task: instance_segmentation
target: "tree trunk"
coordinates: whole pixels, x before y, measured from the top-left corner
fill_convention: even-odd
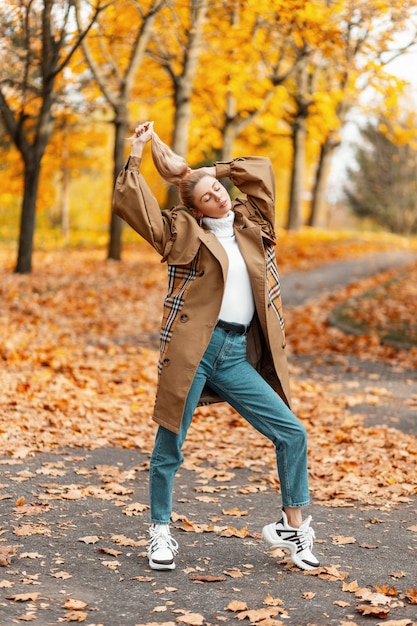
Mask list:
[[[311,210],[308,222],[308,226],[315,227],[319,226],[319,220],[325,201],[326,183],[332,155],[337,145],[335,142],[328,138],[327,138],[321,146],[320,152],[314,183],[312,194]]]
[[[15,272],[23,274],[31,273],[32,269],[33,239],[34,239],[35,225],[36,205],[41,165],[40,157],[34,157],[30,163],[25,163],[24,178],[24,193],[22,205],[20,227],[18,253]]]
[[[63,237],[66,242],[68,242],[70,234],[70,216],[69,195],[70,173],[68,166],[65,164],[62,169],[61,190],[61,205],[60,209],[61,219],[61,228]]]
[[[113,171],[113,188],[118,176],[123,167],[125,158],[125,148],[128,129],[128,116],[126,107],[123,104],[116,113],[114,125],[115,129],[115,137],[113,153],[114,166]],[[120,261],[122,252],[122,242],[123,220],[111,211],[108,250],[108,259]]]
[[[303,185],[305,166],[306,121],[304,115],[298,115],[294,121],[292,130],[293,158],[289,197],[289,202],[287,222],[286,228],[292,231],[296,231],[300,229],[301,223],[301,215],[302,201]]]
[[[61,185],[60,208],[61,229],[63,237],[66,242],[69,240],[70,228],[70,210],[69,197],[70,171],[68,165],[69,152],[68,145],[68,128],[65,124],[64,131],[62,157]]]

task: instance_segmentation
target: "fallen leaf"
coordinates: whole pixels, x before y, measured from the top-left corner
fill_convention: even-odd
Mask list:
[[[236,507],[232,508],[234,509],[222,509],[222,513],[225,515],[237,517],[247,516],[249,511],[245,510],[240,510]]]
[[[194,613],[189,613],[184,615],[177,618],[176,617],[176,622],[179,623],[183,624],[187,624],[190,626],[203,626],[203,625],[205,621],[204,617],[200,614]]]
[[[30,552],[27,552],[19,554],[19,559],[26,558],[34,559],[39,558],[45,558],[45,556],[41,554],[35,552],[29,553]]]
[[[123,509],[123,513],[128,516],[136,516],[138,515],[149,508],[149,506],[136,502],[137,503],[132,503],[127,506]]]
[[[337,567],[332,565],[325,567],[320,567],[314,570],[306,571],[303,572],[305,576],[312,575],[317,576],[322,579],[333,580],[344,580],[348,578],[349,574],[346,572],[339,571]]]
[[[378,592],[374,593],[368,590],[359,590],[355,595],[359,598],[365,600],[370,603],[374,605],[388,605],[391,603],[391,599],[387,594]]]
[[[244,574],[239,569],[235,567],[236,568],[231,568],[228,570],[224,570],[223,573],[228,576],[232,578],[239,578],[243,577]]]
[[[245,527],[239,530],[233,527],[226,527],[228,528],[222,530],[217,533],[219,536],[228,537],[235,537],[244,538],[250,536],[250,534],[249,530]]]
[[[16,547],[14,546],[6,546],[8,545],[2,546],[0,544],[0,566],[4,567],[10,565],[12,558],[12,556],[16,554]]]
[[[38,524],[23,524],[13,528],[13,533],[17,536],[45,535],[50,535],[51,531],[48,527]]]
[[[394,587],[390,587],[387,585],[379,586],[381,585],[375,585],[375,588],[378,594],[383,594],[386,596],[390,596],[394,597],[398,595],[398,590]]]
[[[369,615],[381,618],[385,618],[389,615],[390,609],[386,607],[375,606],[369,605],[357,605],[355,609],[363,615]]]
[[[256,624],[264,620],[275,617],[277,614],[282,613],[283,610],[278,608],[263,608],[256,610],[251,610],[239,612],[236,617],[240,620],[249,619],[250,622]]]
[[[98,552],[101,552],[107,554],[116,557],[123,553],[119,550],[108,548],[103,547],[98,549]]]
[[[0,588],[9,588],[13,587],[15,583],[7,580],[1,580],[0,583]]]
[[[127,537],[123,535],[112,535],[111,540],[115,543],[119,545],[133,547],[145,546],[148,542],[145,540],[135,540]]]
[[[247,609],[247,603],[242,601],[234,600],[233,600],[225,607],[225,611],[226,610],[234,612],[243,611]]]
[[[406,590],[406,594],[405,594],[408,601],[412,604],[417,604],[417,589],[415,588],[409,588],[407,589]]]
[[[75,611],[81,610],[87,607],[88,603],[79,600],[68,598],[64,602],[63,606],[66,610],[67,609]]]
[[[342,591],[350,592],[354,592],[358,591],[359,587],[359,586],[356,580],[353,581],[349,583],[345,582],[342,585]]]
[[[116,560],[112,561],[102,561],[102,565],[112,570],[117,571],[117,568],[120,567],[121,563]]]
[[[264,599],[263,603],[269,606],[283,606],[283,604],[284,604],[282,600],[278,598],[273,598],[269,593]]]
[[[194,581],[201,582],[218,582],[226,580],[224,576],[204,575],[195,574],[191,574],[189,578]]]
[[[98,542],[100,540],[98,536],[84,536],[86,537],[79,538],[78,541],[83,542],[87,544],[94,544]]]
[[[82,622],[86,620],[88,616],[89,615],[85,612],[79,611],[70,611],[65,613],[63,617],[63,621],[72,622]]]
[[[342,545],[351,544],[356,542],[356,540],[354,537],[338,536],[332,536],[332,541],[333,545]]]
[[[10,596],[6,596],[6,598],[12,600],[16,602],[36,601],[40,595],[39,592],[31,592],[33,593],[19,594],[18,594]]]

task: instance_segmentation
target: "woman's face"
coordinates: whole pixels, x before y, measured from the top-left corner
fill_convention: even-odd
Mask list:
[[[195,187],[193,192],[194,206],[196,213],[200,216],[205,216],[215,218],[220,218],[225,217],[232,207],[232,202],[229,194],[225,187],[214,177],[207,175],[198,182]]]

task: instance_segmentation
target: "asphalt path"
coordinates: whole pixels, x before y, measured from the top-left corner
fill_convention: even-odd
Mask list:
[[[309,271],[297,271],[281,276],[281,283],[284,306],[298,306],[321,295],[332,292],[351,283],[384,271],[401,267],[417,258],[416,253],[405,251],[386,251],[376,254],[348,260],[343,260],[319,266]]]
[[[183,532],[180,521],[173,524],[180,548],[175,571],[158,573],[149,569],[146,557],[148,514],[147,475],[148,457],[137,450],[100,448],[95,450],[66,449],[25,459],[0,458],[0,560],[3,547],[3,565],[0,570],[0,626],[9,626],[29,621],[38,626],[52,626],[71,622],[94,626],[117,626],[199,624],[206,626],[248,624],[308,626],[417,625],[417,606],[409,600],[417,586],[417,498],[391,508],[389,500],[383,509],[363,507],[331,507],[313,502],[309,509],[317,537],[314,549],[323,567],[313,575],[301,572],[280,556],[275,555],[259,536],[263,525],[278,517],[277,493],[267,485],[258,484],[249,468],[236,469],[232,480],[223,491],[215,481],[207,481],[208,497],[199,497],[201,482],[196,472],[182,468],[176,480],[174,510],[195,523],[248,528],[247,536],[222,537],[220,532]],[[393,393],[386,405],[362,407],[370,423],[388,423],[409,433],[416,433],[416,410],[403,401],[417,392],[416,372],[397,372],[394,366],[351,359],[342,363],[328,362],[308,370],[318,377],[337,376],[340,380],[389,386]],[[410,258],[386,253],[370,258],[334,263],[309,272],[290,274],[282,278],[285,306],[296,306],[323,293],[379,271],[404,264]],[[103,479],[103,467],[115,468],[126,478],[119,489]],[[313,364],[307,359],[297,359],[299,373]],[[234,509],[247,514],[237,518],[225,516],[224,511]],[[368,614],[378,606],[379,614]],[[343,543],[348,536],[355,541]]]

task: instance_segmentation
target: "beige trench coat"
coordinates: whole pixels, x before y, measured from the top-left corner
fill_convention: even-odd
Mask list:
[[[200,361],[208,345],[219,315],[228,266],[227,255],[217,238],[198,221],[189,210],[181,206],[162,211],[139,170],[141,159],[131,156],[117,178],[112,209],[157,250],[168,264],[169,289],[164,304],[164,312],[161,329],[161,347],[158,385],[153,418],[155,422],[174,432],[179,431],[186,399]],[[248,359],[289,406],[290,395],[279,279],[274,255],[275,237],[273,228],[274,220],[275,186],[273,172],[269,159],[258,157],[238,158],[228,163],[216,163],[216,178],[228,177],[245,196],[232,201],[235,214],[234,230],[237,242],[247,266],[253,290],[256,312],[248,335],[247,348]],[[200,404],[222,401],[213,391],[206,387],[201,395]]]

